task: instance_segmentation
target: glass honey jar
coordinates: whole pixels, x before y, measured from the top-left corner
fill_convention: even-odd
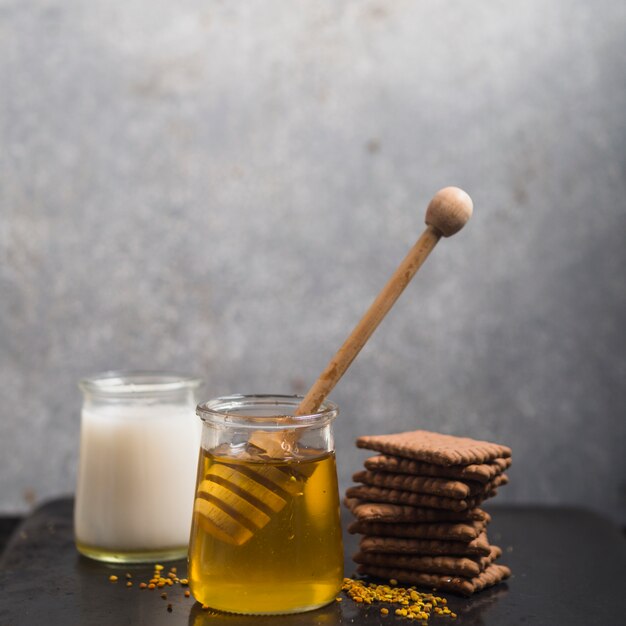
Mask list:
[[[189,582],[194,597],[201,603],[217,610],[247,614],[274,614],[302,612],[320,607],[333,601],[340,589],[343,577],[343,551],[332,423],[338,413],[337,405],[327,402],[313,415],[294,416],[301,399],[296,396],[260,395],[235,395],[212,400],[196,407],[203,426],[189,549]]]

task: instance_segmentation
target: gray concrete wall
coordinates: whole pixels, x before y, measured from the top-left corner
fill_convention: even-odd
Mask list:
[[[279,2],[0,0],[0,511],[25,511],[36,501],[74,490],[80,399],[75,382],[82,375],[107,368],[158,367],[196,372],[206,379],[204,397],[240,391],[302,391],[312,382],[421,231],[425,206],[435,190],[450,183],[465,187],[475,199],[475,217],[461,234],[441,244],[332,395],[343,409],[336,428],[342,486],[364,457],[352,447],[356,435],[427,427],[511,444],[516,462],[501,501],[584,504],[626,522],[626,281],[626,6],[623,2],[466,0]]]

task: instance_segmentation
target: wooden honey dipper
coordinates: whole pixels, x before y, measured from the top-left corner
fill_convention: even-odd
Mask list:
[[[335,386],[441,238],[453,235],[463,227],[472,215],[473,203],[468,194],[457,187],[446,187],[435,194],[428,206],[425,218],[426,228],[354,329],[307,393],[295,412],[295,416],[315,414],[325,399]],[[301,490],[302,484],[280,468],[270,464],[243,472],[238,465],[220,465],[212,466],[199,488],[194,507],[204,528],[219,539],[241,546],[269,522],[272,514],[278,513],[287,503],[287,499]],[[270,458],[280,458],[297,443],[297,431],[270,432],[258,430],[250,436],[249,442]]]

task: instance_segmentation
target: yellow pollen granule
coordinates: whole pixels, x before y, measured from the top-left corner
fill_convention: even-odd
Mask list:
[[[395,615],[412,620],[420,620],[425,625],[432,614],[436,614],[453,618],[457,616],[446,607],[447,600],[431,593],[423,593],[416,591],[414,587],[408,588],[398,587],[395,579],[390,580],[390,585],[381,585],[345,578],[343,584],[342,589],[355,603],[368,605],[374,602],[380,602],[397,606],[393,610]],[[390,609],[382,607],[379,613],[386,615],[390,614]]]

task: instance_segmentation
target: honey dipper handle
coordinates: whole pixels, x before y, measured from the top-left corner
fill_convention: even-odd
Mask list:
[[[472,200],[467,193],[457,187],[448,187],[439,191],[432,199],[427,209],[425,220],[427,227],[341,347],[332,358],[322,373],[309,390],[296,411],[296,415],[306,415],[316,412],[323,401],[327,397],[421,266],[442,236],[447,237],[459,231],[470,218],[473,208]]]

